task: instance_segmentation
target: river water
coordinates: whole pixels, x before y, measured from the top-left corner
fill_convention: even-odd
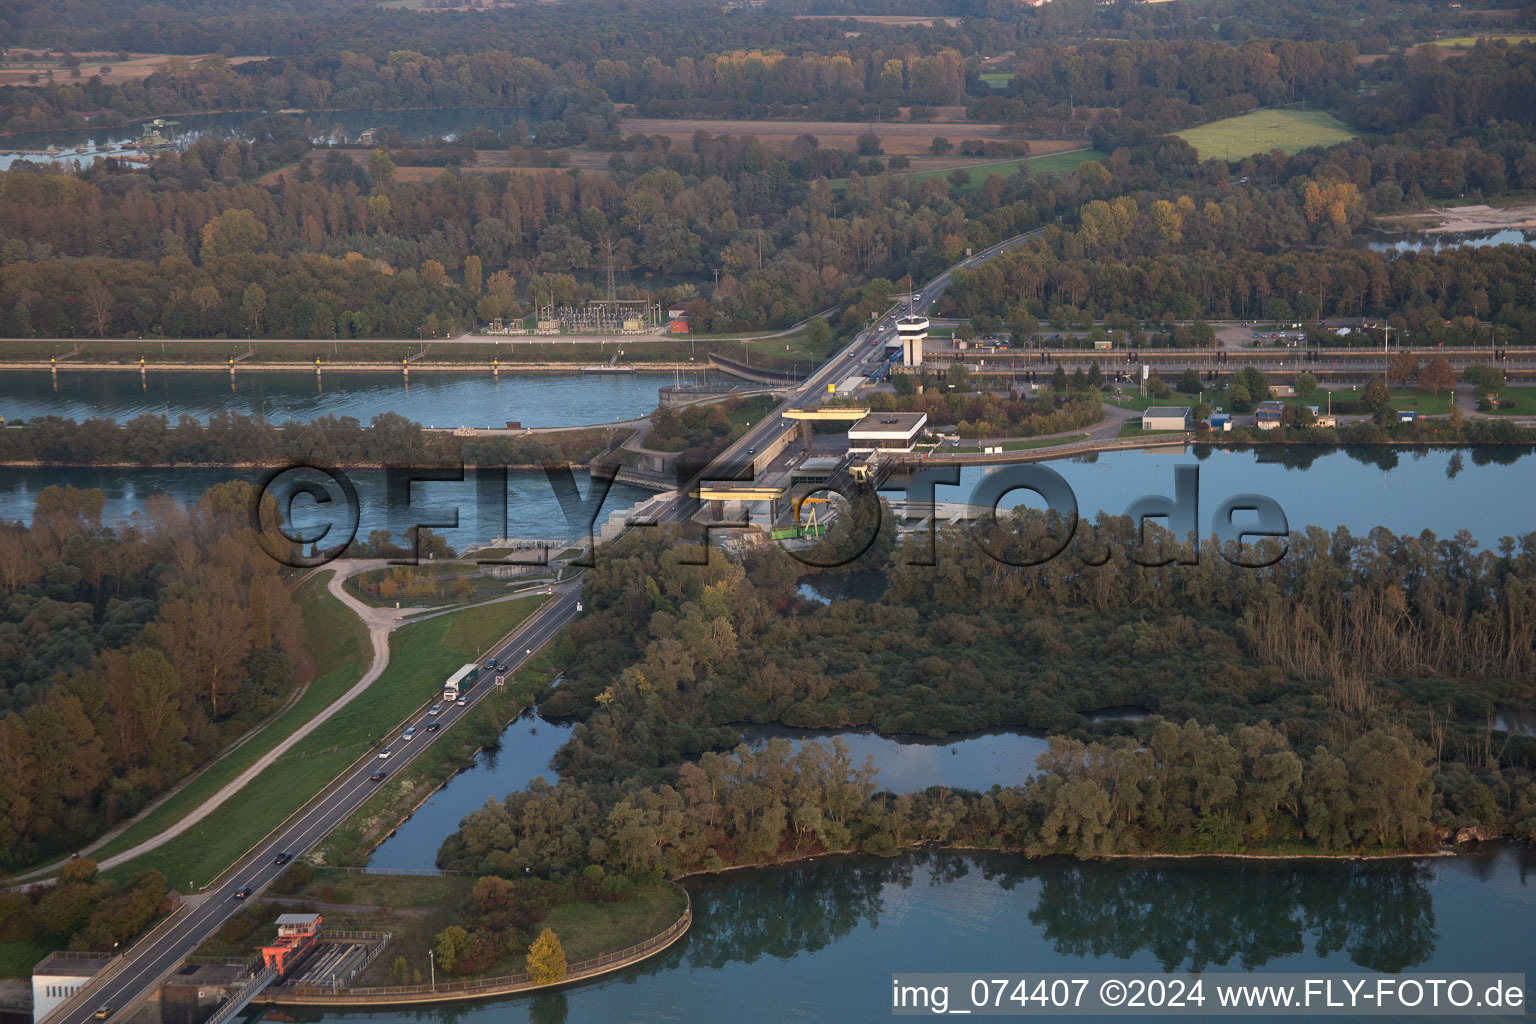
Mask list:
[[[423,371],[408,378],[396,371],[337,371],[319,375],[302,371],[196,372],[153,372],[143,375],[129,371],[65,370],[55,375],[46,370],[8,372],[0,376],[0,415],[8,421],[51,415],[78,420],[102,416],[122,423],[142,414],[166,415],[173,425],[182,414],[204,422],[217,411],[264,417],[270,422],[307,421],[323,415],[354,417],[365,425],[378,413],[393,412],[428,426],[504,427],[509,420],[532,428],[576,426],[645,417],[658,405],[658,388],[678,382],[694,383],[697,379],[668,373],[503,373],[498,377],[484,369],[466,372]]]
[[[1448,449],[1399,449],[1377,446],[1343,449],[1301,446],[1263,447],[1247,452],[1198,447],[1112,452],[1041,463],[1065,479],[1083,517],[1124,513],[1134,500],[1151,495],[1175,496],[1175,467],[1197,467],[1199,524],[1203,537],[1211,534],[1214,513],[1221,501],[1242,493],[1271,497],[1284,512],[1290,529],[1346,527],[1359,535],[1381,525],[1397,533],[1418,533],[1427,529],[1446,539],[1465,529],[1485,547],[1495,547],[1501,537],[1536,532],[1536,453],[1527,447]],[[936,501],[969,502],[978,485],[994,474],[1028,470],[1018,466],[962,469],[958,486],[937,486]],[[1004,495],[998,507],[1046,507],[1032,491],[1014,490]]]
[[[463,481],[415,483],[408,500],[391,494],[384,470],[365,469],[344,471],[357,493],[356,537],[366,540],[372,530],[389,530],[397,541],[412,525],[450,522],[456,514],[459,527],[432,527],[455,550],[505,537],[547,540],[586,539],[590,521],[600,528],[611,511],[629,508],[651,496],[651,491],[614,482],[596,511],[574,508],[561,501],[549,479],[540,471],[508,470],[505,502],[482,500],[476,473],[468,470]],[[153,494],[167,494],[188,505],[213,485],[236,478],[260,484],[269,474],[263,470],[204,468],[60,468],[0,467],[0,521],[30,520],[37,493],[51,485],[101,489],[106,496],[103,521],[130,523],[143,516],[147,500]],[[290,536],[321,540],[323,549],[338,544],[353,521],[345,510],[345,492],[319,474],[305,473],[301,482],[285,475],[272,492],[275,496],[291,494],[292,483],[313,481],[324,486],[333,503],[323,505],[299,494],[290,506]],[[582,500],[592,497],[590,474],[575,470],[572,479]]]
[[[1536,231],[1517,229],[1500,229],[1474,232],[1432,233],[1384,233],[1361,236],[1370,250],[1392,253],[1415,251],[1433,251],[1452,248],[1493,246],[1506,244],[1517,245],[1536,245]]]
[[[438,1009],[353,1013],[305,1012],[302,1019],[390,1023],[429,1019],[457,1024],[643,1022],[865,1021],[888,1018],[891,975],[900,972],[1127,972],[1196,971],[1211,976],[1238,971],[1529,971],[1536,937],[1536,855],[1531,848],[1494,844],[1471,856],[1413,861],[1280,863],[1198,860],[1081,863],[1060,857],[1034,861],[994,854],[926,850],[890,859],[844,858],[688,880],[695,920],[687,937],[654,959],[608,978],[539,996]]]

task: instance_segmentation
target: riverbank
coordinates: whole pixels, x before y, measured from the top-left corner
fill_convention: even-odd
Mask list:
[[[1376,218],[1375,224],[1382,229],[1396,231],[1410,231],[1428,234],[1443,234],[1521,229],[1536,229],[1536,202],[1527,202],[1498,207],[1479,204],[1434,207],[1418,212]]]

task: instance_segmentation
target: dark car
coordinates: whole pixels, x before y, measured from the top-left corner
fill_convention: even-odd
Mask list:
[[[428,723],[425,727],[425,732],[432,733],[438,731],[440,723],[435,721]]]
[[[385,779],[388,774],[384,771],[374,771],[369,777],[370,781],[381,781]]]
[[[249,886],[242,886],[233,893],[233,898],[239,900],[243,900],[247,898],[251,895],[252,891]]]
[[[281,852],[275,856],[274,864],[279,865],[284,865],[290,861],[293,855],[288,852]]]

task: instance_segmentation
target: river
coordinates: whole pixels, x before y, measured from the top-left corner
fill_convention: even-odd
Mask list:
[[[1430,530],[1443,539],[1465,529],[1486,548],[1496,547],[1502,536],[1521,536],[1536,530],[1536,452],[1527,447],[1449,449],[1364,447],[1345,449],[1302,446],[1261,447],[1245,452],[1196,446],[1188,450],[1169,449],[1113,452],[1044,463],[1063,477],[1075,495],[1080,515],[1123,514],[1133,501],[1145,495],[1175,495],[1174,467],[1191,465],[1199,469],[1199,525],[1203,536],[1211,535],[1213,515],[1221,501],[1238,494],[1254,493],[1272,498],[1285,513],[1290,529],[1345,527],[1360,535],[1380,525],[1399,534]],[[961,472],[959,487],[937,487],[938,501],[966,501],[989,472],[1009,472],[1002,469],[967,468]],[[1033,492],[1018,490],[1004,496],[999,505],[1045,507]]]
[[[409,501],[390,495],[384,470],[346,470],[358,496],[357,536],[365,540],[372,530],[389,530],[397,540],[416,522],[443,522],[457,514],[458,528],[433,528],[456,550],[504,537],[549,540],[585,539],[592,512],[566,507],[543,472],[509,470],[505,504],[480,501],[475,473],[467,472],[465,481],[415,483]],[[213,485],[236,478],[259,483],[267,474],[265,470],[205,468],[57,468],[5,467],[0,470],[0,521],[30,520],[37,493],[52,484],[101,489],[106,496],[103,521],[131,523],[144,514],[146,501],[152,494],[166,494],[190,504]],[[325,485],[335,504],[321,505],[300,495],[291,505],[292,525],[308,540],[329,526],[322,547],[338,544],[350,521],[343,508],[344,493],[316,473],[304,477]],[[629,508],[651,496],[651,491],[615,482],[594,517],[599,529],[612,511]],[[573,480],[583,500],[590,495],[590,474],[576,470]],[[291,480],[287,475],[274,493],[286,493]]]
[[[166,415],[173,425],[182,414],[204,421],[218,411],[265,417],[269,422],[307,421],[323,415],[354,417],[366,425],[375,415],[391,411],[428,426],[504,427],[509,420],[531,428],[577,426],[645,417],[658,406],[658,388],[678,382],[695,383],[700,378],[664,373],[518,373],[508,370],[495,377],[488,370],[420,372],[409,378],[392,371],[336,371],[319,375],[303,371],[193,372],[149,372],[68,369],[55,374],[45,370],[0,373],[0,415],[8,421],[51,415],[78,420],[102,416],[122,423],[142,414]]]
[[[1360,236],[1366,248],[1375,251],[1394,253],[1413,251],[1434,251],[1442,249],[1504,245],[1536,245],[1536,231],[1507,228],[1487,231],[1439,233],[1396,233],[1374,232]]]
[[[1074,492],[1081,515],[1092,517],[1100,510],[1120,515],[1134,499],[1148,494],[1174,495],[1174,467],[1198,466],[1201,533],[1209,536],[1212,516],[1219,502],[1238,493],[1256,493],[1272,497],[1286,514],[1291,529],[1345,527],[1362,534],[1379,525],[1401,534],[1430,530],[1445,539],[1464,529],[1485,548],[1495,548],[1502,537],[1536,532],[1536,453],[1525,447],[1450,449],[1367,447],[1349,450],[1291,446],[1235,451],[1206,448],[1115,452],[1045,463],[1065,479]],[[256,478],[259,472],[210,469],[46,468],[7,468],[0,475],[0,520],[29,519],[36,491],[52,484],[103,488],[108,494],[107,516],[120,519],[140,508],[146,495],[160,491],[191,502],[211,484],[231,477]],[[522,524],[564,522],[550,485],[538,473],[512,473],[513,522]],[[383,474],[375,470],[350,473],[364,497],[362,535],[386,521],[403,522],[404,512],[383,502]],[[458,507],[463,522],[475,520],[474,483],[417,485],[417,503]],[[937,487],[939,501],[966,501],[989,469],[962,469],[959,487]],[[615,484],[601,514],[632,505],[649,492]],[[1042,504],[1031,492],[1019,490],[1004,496],[1001,506]],[[586,493],[585,478],[578,476],[579,487]]]
[[[390,1024],[427,1019],[454,1024],[660,1022],[865,1021],[888,1017],[891,975],[900,971],[1125,972],[1196,971],[1211,976],[1234,972],[1526,971],[1536,942],[1536,853],[1529,847],[1492,843],[1472,856],[1414,861],[1276,863],[1198,860],[1081,862],[1060,858],[1035,860],[984,853],[922,851],[888,859],[844,857],[688,881],[695,918],[688,936],[656,958],[615,976],[534,997],[432,1009],[360,1013],[302,1012],[302,1019]]]

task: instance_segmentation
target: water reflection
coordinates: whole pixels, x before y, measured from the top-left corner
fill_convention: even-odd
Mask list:
[[[744,724],[739,727],[748,746],[761,751],[773,737],[788,739],[797,751],[805,742],[815,740],[829,747],[833,739],[842,739],[855,766],[862,765],[866,757],[872,757],[878,773],[875,780],[877,788],[897,793],[916,792],[935,785],[984,791],[994,784],[1023,785],[1036,770],[1036,759],[1047,747],[1044,734],[1022,729],[997,729],[936,739],[911,736],[884,736],[873,732],[847,729],[798,729],[775,725]]]
[[[554,784],[559,776],[549,762],[555,751],[569,738],[573,725],[549,722],[528,710],[504,729],[496,745],[479,752],[471,767],[453,777],[414,812],[399,828],[374,851],[368,863],[373,868],[435,869],[435,854],[445,837],[456,831],[463,818],[490,800],[499,800],[509,793],[523,789],[538,776]]]
[[[417,372],[410,380],[393,371],[329,371],[322,376],[302,371],[198,372],[151,372],[147,374],[105,370],[71,370],[54,376],[45,370],[10,372],[0,377],[0,415],[11,421],[49,415],[80,420],[101,416],[123,423],[141,414],[164,415],[173,423],[184,413],[202,421],[218,411],[261,417],[277,425],[289,419],[308,421],[322,415],[352,416],[365,425],[377,414],[392,411],[424,425],[503,428],[509,420],[527,427],[561,427],[645,417],[656,407],[658,388],[676,381],[695,382],[695,378],[656,373],[606,374],[503,372],[498,378],[483,370]],[[308,355],[295,348],[294,359]],[[495,352],[486,348],[487,363]]]
[[[1473,856],[1422,861],[1268,863],[1231,861],[1084,862],[950,851],[922,851],[887,860],[845,857],[688,880],[695,916],[690,934],[665,953],[622,974],[539,997],[444,1008],[322,1015],[382,1021],[536,1022],[865,1020],[884,1004],[892,971],[1173,971],[1524,970],[1529,949],[1536,948],[1536,899],[1527,880],[1536,859],[1530,848],[1502,845]]]

